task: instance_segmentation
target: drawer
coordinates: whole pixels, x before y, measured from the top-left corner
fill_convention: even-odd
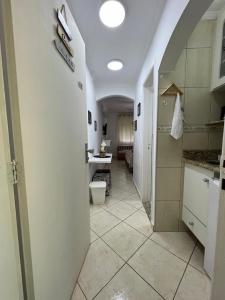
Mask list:
[[[183,207],[183,213],[182,218],[184,222],[187,226],[199,240],[205,247],[206,240],[207,230],[207,228],[188,210],[184,205]]]
[[[210,179],[213,175],[213,172],[199,168],[200,167],[185,165],[184,179],[183,202],[185,207],[189,209],[205,226],[207,226],[208,212],[208,205],[209,185]]]

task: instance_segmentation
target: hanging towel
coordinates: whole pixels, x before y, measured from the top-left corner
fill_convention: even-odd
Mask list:
[[[183,114],[181,106],[180,94],[178,92],[175,105],[173,118],[171,131],[170,135],[175,139],[177,140],[182,137],[183,133]]]

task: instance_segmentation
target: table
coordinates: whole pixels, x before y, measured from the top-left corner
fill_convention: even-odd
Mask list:
[[[88,163],[91,164],[111,164],[112,162],[112,153],[107,153],[106,156],[111,156],[108,158],[97,158],[93,156],[89,157],[89,159]]]

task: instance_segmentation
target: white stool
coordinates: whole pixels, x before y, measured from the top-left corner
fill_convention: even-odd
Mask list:
[[[94,204],[96,205],[100,204],[104,204],[105,200],[106,184],[106,182],[104,181],[94,181],[90,183],[89,186],[91,190],[92,198]]]

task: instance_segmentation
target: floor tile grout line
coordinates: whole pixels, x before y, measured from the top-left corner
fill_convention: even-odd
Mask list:
[[[140,233],[146,237],[148,238],[148,236],[144,234],[129,224],[125,222],[128,218],[132,216],[139,211],[137,210],[134,212],[126,218],[123,220],[119,220],[122,222],[120,222],[116,225],[114,226],[106,232],[100,236],[97,234],[100,238],[101,237],[108,233],[112,230],[119,225],[124,222],[127,226],[128,225],[134,229],[139,233]],[[111,214],[111,215],[115,217],[115,216]],[[118,220],[118,217],[117,218]],[[151,227],[151,224],[150,225]],[[91,229],[92,231],[92,228]]]
[[[130,200],[125,200],[125,198],[123,199],[114,199],[119,202],[117,203],[111,204],[108,208],[104,207],[100,207],[100,211],[97,212],[93,214],[90,213],[90,217],[91,217],[101,212],[101,210],[103,210],[107,211],[107,209],[109,209],[114,206],[120,203],[121,202],[129,201]],[[136,208],[137,209],[136,207],[132,206],[127,203],[126,204],[128,205],[132,207],[132,208]],[[110,202],[110,200],[106,200],[108,199],[105,200]],[[93,205],[95,204],[91,204],[89,205]]]
[[[141,210],[142,208],[139,209],[135,208],[135,211],[127,217],[126,218],[122,220],[120,219],[112,213],[109,211],[103,208],[102,209],[110,214],[114,217],[115,217],[119,220],[122,221],[116,225],[112,227],[112,229],[109,229],[107,232],[100,236],[98,233],[93,230],[91,226],[90,227],[90,228],[96,235],[100,237],[104,235],[109,232],[109,231],[113,229],[118,225],[122,222],[124,222],[128,225],[143,235],[147,237],[148,237],[148,236],[144,234],[129,224],[126,223],[125,221],[130,217]],[[141,213],[145,214],[144,212]],[[96,212],[95,216],[97,214]],[[133,206],[132,208],[134,208]]]
[[[139,245],[141,246],[137,248],[127,261],[128,264],[128,260],[129,262],[140,249],[142,246],[144,246],[144,245],[149,239],[146,237],[145,241],[142,243],[142,245]]]
[[[127,197],[135,196],[133,195],[135,194],[130,194],[127,196],[125,196],[119,199],[115,198],[118,196],[111,196],[112,197],[116,199],[114,200],[117,200],[121,202],[122,200],[122,202],[125,201],[130,201],[128,200],[124,200],[128,198]],[[107,198],[106,199],[107,201]],[[110,201],[110,200],[109,199],[109,201]],[[137,199],[137,201],[138,201],[138,200]],[[110,197],[110,196],[109,196],[109,197]]]
[[[112,228],[112,230],[116,228],[118,226],[122,224],[120,223],[123,223],[128,226],[132,229],[136,231],[138,233],[142,235],[143,237],[148,238],[148,236],[147,236],[141,232],[139,231],[135,228],[129,224],[123,221],[121,222],[117,225]],[[108,231],[101,236],[102,237],[109,233],[111,230]]]
[[[100,206],[100,211],[95,213],[94,214],[90,214],[90,217],[92,217],[92,216],[97,214],[103,211],[101,211],[102,210],[106,210],[105,207],[101,207]],[[111,204],[109,208],[117,204],[119,203],[113,203],[115,204]],[[120,202],[123,200],[115,199],[116,201]],[[105,204],[101,205],[104,206],[105,206]],[[109,201],[111,200],[107,200],[105,201]],[[91,204],[89,205],[93,205],[95,204]]]
[[[105,210],[115,217],[121,220],[120,218],[111,212],[107,210]],[[134,209],[136,210],[130,215],[124,219],[122,219],[122,221],[128,218],[137,211],[138,211],[138,209]],[[132,206],[132,208],[133,208],[133,207]]]
[[[114,275],[94,297],[93,299],[99,295],[99,294],[112,280],[119,272],[125,265],[127,265],[141,278],[153,289],[157,292],[156,293],[160,295],[161,298],[165,300],[165,298],[152,286],[135,270],[132,266],[128,263],[129,261],[138,251],[145,243],[148,239],[147,237],[146,239],[135,251],[127,260],[125,260],[112,248],[101,238],[100,238],[114,253],[122,259],[124,263],[123,265]]]
[[[88,300],[85,293],[84,292],[78,281],[77,280],[77,284],[81,290],[86,300]]]
[[[121,255],[117,253],[116,250],[115,250],[101,237],[100,240],[101,238],[103,242],[108,246],[109,246],[110,249],[121,258],[123,259],[123,262],[124,260],[126,264],[131,258],[144,244],[146,242],[147,238],[145,236],[145,239],[132,254],[128,259],[125,259],[120,256]]]
[[[189,260],[193,253],[193,250],[192,250],[189,258],[188,261],[186,261],[171,251],[164,246],[162,245],[158,242],[150,238],[148,239],[153,242],[168,252],[180,260],[186,264],[187,264]],[[194,247],[193,249],[195,249],[195,244]]]
[[[151,237],[154,233],[154,232],[148,237],[146,237],[146,236],[142,234],[146,239],[145,240],[134,252],[128,259],[125,259],[118,254],[102,237],[98,237],[121,259],[122,259],[124,263],[131,267],[135,272],[136,273],[150,286],[164,299],[161,294],[138,273],[129,263],[129,262],[132,258],[140,249],[145,243],[149,240],[153,242],[165,250],[169,253],[176,257],[176,258],[180,260],[186,264],[186,266],[180,281],[179,282],[179,283],[174,296],[174,298],[176,294],[181,283],[187,268],[189,265],[195,269],[202,274],[205,275],[205,274],[194,267],[190,264],[190,261],[197,246],[197,243],[195,243],[195,245],[192,251],[189,259],[187,263],[187,261],[185,261],[170,251],[158,243],[151,239]],[[128,224],[124,223],[133,229],[134,229],[133,227]],[[108,284],[111,280],[110,281],[104,286],[108,285]],[[123,223],[122,221],[120,224]],[[138,233],[140,233],[139,230]]]
[[[149,286],[164,300],[167,300],[158,292],[160,291],[157,291],[155,287],[152,286],[149,282],[145,280],[146,279],[142,277],[128,262],[126,264],[141,278],[147,285],[148,283],[148,287]]]
[[[90,226],[90,229],[96,233],[99,237],[101,237],[108,233],[117,226],[124,222],[124,221],[137,212],[136,210],[135,212],[134,212],[126,218],[123,220],[122,220],[117,217],[116,217],[120,222],[107,231],[101,235],[97,234]],[[109,212],[107,213],[111,214],[114,218],[115,216]],[[127,222],[126,224],[128,225]]]
[[[138,230],[129,224],[125,222],[123,222],[123,223],[133,229],[138,233],[142,235],[143,237],[148,238],[148,236],[147,236],[143,233]]]
[[[125,220],[124,219],[124,223],[128,225],[137,231],[142,234],[146,237],[149,238],[152,234],[151,232],[150,236],[147,235],[137,229],[133,226],[127,223],[126,222],[126,221],[128,218]],[[152,227],[151,223],[150,226]]]
[[[90,227],[90,231],[91,229],[99,238],[102,237],[98,234]]]
[[[143,207],[138,207],[138,208],[134,206],[133,206],[125,201],[130,201],[128,200],[124,201],[126,202],[126,204],[133,208],[138,209],[136,210],[141,210],[142,208]]]
[[[199,270],[198,268],[191,264],[191,259],[196,249],[197,247],[198,249],[198,243],[200,242],[196,241],[195,246],[195,248],[188,263],[188,265],[195,269],[197,271],[206,276],[208,276],[204,269],[202,270],[204,271]]]
[[[115,225],[111,228],[102,234],[101,235],[96,233],[99,237],[100,238],[112,230],[124,221],[119,220],[120,222]],[[93,230],[92,227],[91,230]]]
[[[146,214],[143,210],[143,206],[139,208],[133,206],[129,203],[127,203],[132,195],[136,194],[136,192],[135,192],[131,194],[130,195],[123,198],[123,197],[116,203],[112,204],[111,206],[107,208],[107,206],[101,209],[107,212],[119,220],[121,221],[106,232],[104,234],[100,235],[96,233],[96,234],[100,240],[101,239],[103,243],[107,246],[124,262],[125,262],[123,265],[113,276],[100,290],[92,299],[95,299],[101,292],[113,279],[121,270],[126,264],[128,266],[141,278],[163,298],[161,299],[165,299],[162,295],[138,273],[128,262],[132,261],[131,260],[140,249],[148,240],[151,241],[156,244],[163,249],[168,253],[174,256],[178,259],[186,264],[182,275],[175,292],[173,299],[176,297],[178,291],[187,270],[188,266],[193,267],[195,270],[204,275],[205,274],[198,269],[190,264],[191,259],[195,250],[197,246],[196,242],[189,258],[188,262],[183,259],[162,245],[158,242],[152,239],[153,232],[151,235],[147,236],[137,229],[131,225],[125,222],[131,217],[131,216],[139,212]],[[125,224],[140,234],[145,237],[145,241],[140,245],[128,259],[125,259],[118,253],[103,239],[106,234],[107,236],[107,234],[118,226],[122,224],[122,223]],[[120,204],[120,202],[124,202],[125,203],[129,206],[135,209],[135,211],[130,215],[124,219],[122,220],[112,213],[111,214],[110,208],[112,208],[116,205]],[[121,188],[116,188],[118,193],[120,189]],[[124,181],[123,184],[127,184]],[[129,193],[126,190],[125,193]],[[95,232],[92,228],[91,231],[92,229],[95,234]],[[97,240],[93,241],[96,242]]]
[[[204,268],[202,271],[190,263],[188,265],[193,268],[197,271],[201,273],[203,275],[208,276],[206,272],[205,273]]]
[[[122,269],[126,264],[125,261],[124,263],[116,272],[112,277],[99,291],[95,296],[90,299],[94,300],[102,291],[112,280]]]
[[[131,207],[136,210],[135,211],[124,219],[122,220],[112,213],[110,212],[110,208],[120,203],[120,202],[124,202],[129,201],[129,197],[137,194],[137,192],[136,191],[125,197],[119,200],[118,201],[117,203],[113,204],[108,208],[104,207],[102,209],[118,219],[121,221],[106,232],[104,234],[100,235],[91,228],[90,229],[95,233],[98,238],[93,243],[100,239],[103,243],[111,249],[124,263],[123,265],[114,275],[104,286],[92,299],[96,298],[99,293],[105,288],[118,273],[125,265],[127,265],[133,269],[137,275],[141,278],[152,288],[164,299],[157,290],[156,290],[137,273],[137,271],[132,268],[128,263],[130,260],[140,249],[149,239],[153,233],[149,234],[151,235],[146,235],[131,225],[125,222],[127,219],[138,212],[145,214],[145,212],[141,211],[144,207],[141,201],[140,201],[142,205],[143,206],[138,208],[133,206],[128,203],[125,203],[130,207]],[[131,228],[141,235],[144,239],[143,243],[141,243],[131,256],[127,259],[125,259],[118,254],[104,239],[103,241],[103,237],[122,223],[123,223]],[[91,215],[93,216],[101,212],[101,211]],[[84,292],[85,298],[86,296]],[[133,183],[132,180],[131,183]],[[151,226],[151,224],[148,225]]]
[[[128,262],[121,256],[120,256],[121,255],[117,253],[106,241],[101,238],[100,238],[113,252],[118,256],[120,257],[119,258],[123,260],[124,263]]]
[[[187,264],[184,271],[182,276],[179,282],[174,295],[173,300],[174,300],[176,296],[180,286],[185,274],[187,269],[189,265],[189,263],[194,252],[196,247],[197,247],[197,243],[194,248]]]
[[[79,278],[82,271],[83,267],[85,263],[86,258],[91,246],[91,244],[89,244],[89,246],[86,252],[86,255],[84,260],[82,264],[82,266],[78,274],[77,279],[75,283],[75,288],[76,287],[76,284],[78,284],[86,299],[87,299],[86,295],[83,290],[79,282]],[[74,287],[74,291],[75,289]]]

